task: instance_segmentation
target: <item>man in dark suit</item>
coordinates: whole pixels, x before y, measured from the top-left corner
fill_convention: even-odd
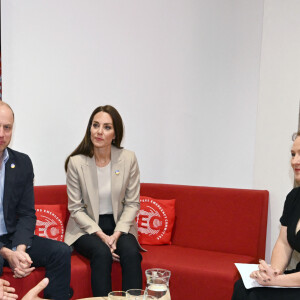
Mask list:
[[[33,181],[34,177],[32,164],[30,159],[27,155],[8,148],[11,139],[14,120],[14,115],[12,110],[9,105],[4,102],[0,101],[0,268],[1,274],[4,265],[10,266],[15,278],[21,278],[29,275],[34,271],[36,267],[44,266],[46,269],[46,275],[49,279],[49,284],[44,292],[45,298],[54,299],[69,299],[70,287],[70,248],[64,243],[36,236],[34,232],[36,220],[34,204]]]

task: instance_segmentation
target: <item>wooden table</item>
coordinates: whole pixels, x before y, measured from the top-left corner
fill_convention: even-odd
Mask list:
[[[82,298],[77,300],[106,300],[109,298],[107,297],[91,297],[89,298]]]

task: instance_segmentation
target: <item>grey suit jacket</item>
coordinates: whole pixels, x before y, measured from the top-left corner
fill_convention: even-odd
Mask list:
[[[70,212],[70,217],[66,228],[65,241],[68,245],[72,245],[79,237],[85,234],[92,234],[102,229],[98,226],[99,216],[99,207],[100,203],[98,189],[97,170],[94,157],[91,158],[84,155],[77,155],[70,158],[68,165],[67,176],[68,208]],[[134,152],[112,146],[111,153],[111,187],[113,214],[116,225],[115,231],[120,231],[124,233],[132,233],[137,239],[137,227],[135,219],[140,207],[139,197],[140,195],[140,180],[138,163]]]

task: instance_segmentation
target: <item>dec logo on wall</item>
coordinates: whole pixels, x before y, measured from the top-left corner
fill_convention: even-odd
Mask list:
[[[138,228],[138,238],[140,243],[143,244],[155,245],[162,244],[171,244],[171,237],[175,216],[175,199],[167,200],[154,199],[149,197],[141,196],[140,199],[140,210],[137,216],[136,220]]]
[[[64,239],[64,222],[63,218],[60,214],[60,211],[55,211],[55,209],[36,208],[36,214],[37,220],[36,225],[35,234],[41,237],[43,237],[59,241],[63,241]]]

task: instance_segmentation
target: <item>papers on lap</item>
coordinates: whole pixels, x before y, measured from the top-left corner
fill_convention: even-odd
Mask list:
[[[250,275],[253,271],[258,270],[258,264],[251,264],[239,263],[235,263],[235,265],[237,268],[242,278],[245,288],[248,289],[256,287],[263,287],[263,286],[256,282],[254,279],[250,278]]]
[[[235,265],[237,268],[242,278],[245,288],[248,289],[258,287],[265,287],[257,283],[255,279],[250,278],[250,275],[253,271],[258,270],[258,264],[251,264],[239,263],[235,263]],[[267,287],[276,288],[282,288],[284,287],[276,286],[269,286]],[[300,287],[292,287],[295,288],[300,288]]]

